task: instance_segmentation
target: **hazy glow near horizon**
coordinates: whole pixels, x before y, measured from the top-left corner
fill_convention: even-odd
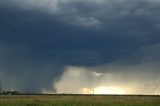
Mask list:
[[[102,87],[104,86],[100,87],[94,88],[94,94],[125,94],[125,90],[123,88],[117,87]]]
[[[92,88],[94,89],[88,88],[83,88],[81,92],[84,94],[126,94],[126,93],[125,89],[124,89],[120,87],[116,87],[112,86],[111,87],[99,86],[101,87]]]
[[[138,66],[136,67],[129,67],[125,69],[125,68],[118,67],[114,69],[114,68],[111,70],[117,70],[115,69],[123,70],[121,69],[126,70],[130,69],[131,71],[129,72],[125,71],[117,73],[105,72],[107,73],[102,73],[102,71],[96,72],[96,70],[105,70],[105,67],[100,67],[100,69],[96,68],[75,67],[66,67],[66,69],[61,77],[57,82],[53,83],[54,88],[56,89],[56,93],[63,93],[82,94],[127,94],[140,94],[151,95],[160,94],[160,88],[158,84],[159,80],[154,80],[157,82],[154,82],[150,79],[154,77],[153,75],[148,72],[145,73],[140,71],[138,75],[137,72],[132,71],[134,68],[134,71],[137,67],[137,70],[143,69],[142,68]]]

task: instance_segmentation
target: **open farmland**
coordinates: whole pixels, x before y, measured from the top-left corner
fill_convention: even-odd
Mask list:
[[[160,106],[160,96],[118,96],[96,95],[92,96],[94,95],[28,95],[30,96],[24,95],[16,95],[18,96],[13,95],[7,96],[2,96],[1,94],[0,101],[0,106]]]

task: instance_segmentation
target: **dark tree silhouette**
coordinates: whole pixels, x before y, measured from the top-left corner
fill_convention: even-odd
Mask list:
[[[3,89],[2,91],[1,81],[0,84],[0,94],[2,94],[2,93]]]

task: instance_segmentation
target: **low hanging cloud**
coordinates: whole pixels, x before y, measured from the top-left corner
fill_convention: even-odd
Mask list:
[[[112,63],[106,64],[101,66],[91,67],[78,67],[72,66],[66,67],[66,68],[61,78],[61,79],[56,82],[53,83],[53,85],[59,94],[60,93],[68,93],[93,94],[93,90],[95,89],[95,93],[99,94],[100,93],[106,93],[115,94],[113,93],[122,94],[140,94],[153,95],[160,94],[160,88],[159,84],[160,78],[159,74],[160,74],[159,70],[160,66],[159,67],[160,61],[158,60],[159,56],[156,51],[159,47],[159,45],[160,44],[152,46],[143,48],[135,52],[133,56],[129,57],[129,59],[124,61],[119,60]],[[96,91],[98,87],[99,88],[103,88],[101,87],[105,87],[106,91],[105,90],[101,92],[100,91]],[[112,92],[110,89],[108,93],[108,88],[112,88],[116,92]],[[135,61],[138,57],[139,58],[139,62]],[[131,61],[132,63],[129,62]]]
[[[149,66],[147,67],[148,64],[141,64],[138,66],[131,66],[123,67],[125,66],[116,67],[112,67],[108,70],[105,66],[101,67],[92,68],[82,67],[67,67],[59,81],[53,83],[53,85],[58,93],[62,93],[89,94],[93,94],[94,89],[96,94],[106,93],[111,94],[138,94],[155,95],[160,93],[160,88],[159,83],[160,79],[159,78],[160,76],[154,73],[159,69],[159,67],[155,67],[158,68],[154,70]],[[103,88],[104,86],[105,90],[103,91],[99,91],[96,89],[100,88]],[[110,88],[114,90],[115,91],[108,90],[108,87],[110,90]],[[41,91],[45,93],[47,92],[43,91]],[[100,71],[105,71],[106,72],[102,72]],[[117,71],[117,70],[121,70],[122,71]],[[49,93],[53,93],[55,92],[51,92]],[[154,67],[154,62],[153,65]]]

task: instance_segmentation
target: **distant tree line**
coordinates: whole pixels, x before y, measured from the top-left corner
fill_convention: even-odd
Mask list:
[[[16,95],[21,94],[17,91],[6,91],[2,89],[1,84],[0,82],[0,95]]]
[[[16,95],[21,94],[17,91],[5,91],[0,88],[0,95]]]
[[[3,91],[2,90],[1,95],[16,95],[21,94],[17,91]]]

